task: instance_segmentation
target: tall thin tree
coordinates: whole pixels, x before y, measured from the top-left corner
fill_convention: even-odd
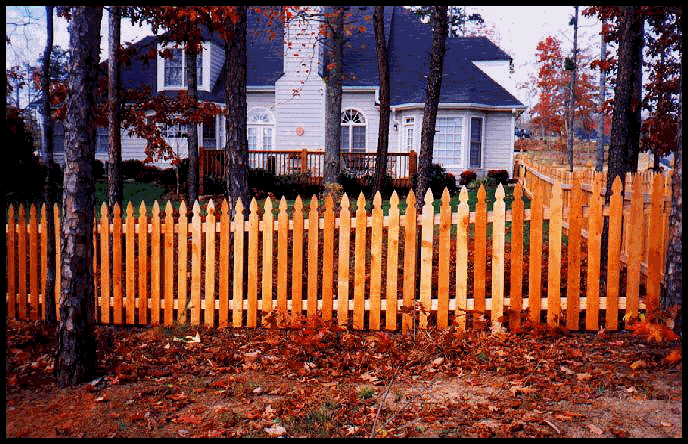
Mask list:
[[[98,71],[100,47],[100,31],[103,7],[71,7],[71,20],[69,26],[70,58],[65,126],[66,130],[62,231],[61,236],[61,263],[60,318],[57,349],[54,366],[54,370],[58,384],[64,386],[77,384],[92,376],[96,366],[96,346],[92,328],[95,300],[93,261],[93,232],[95,201],[95,185],[93,171],[96,140],[96,104],[95,97],[98,80]]]
[[[116,203],[122,206],[123,192],[123,184],[120,167],[122,161],[121,148],[120,119],[120,86],[121,72],[119,60],[119,52],[121,28],[121,15],[119,6],[109,6],[109,29],[108,36],[109,40],[108,59],[108,204],[112,209]]]
[[[389,61],[389,51],[388,42],[385,35],[384,20],[384,6],[375,6],[373,17],[379,82],[380,82],[380,124],[379,124],[375,174],[373,192],[382,191],[386,172],[389,136],[390,108],[390,84]]]
[[[431,21],[433,29],[432,36],[432,44],[430,56],[430,64],[425,93],[425,104],[422,125],[420,154],[418,160],[418,174],[416,186],[417,205],[420,209],[424,203],[423,198],[429,186],[430,180],[430,171],[432,163],[436,118],[439,104],[445,52],[446,52],[446,40],[448,33],[448,6],[433,6]]]
[[[573,173],[573,154],[575,114],[576,101],[575,92],[577,76],[577,51],[578,29],[578,6],[574,6],[575,11],[575,15],[572,21],[574,28],[573,50],[571,68],[570,93],[569,98],[568,121],[568,147],[567,154],[569,166],[569,170]]]
[[[198,136],[198,125],[192,120],[188,125],[188,131],[187,144],[188,150],[189,168],[187,180],[187,193],[188,201],[191,205],[198,199],[199,189],[199,182],[204,179],[199,176],[199,159]],[[186,60],[186,73],[188,89],[188,94],[191,104],[191,109],[187,112],[191,115],[195,113],[198,95],[197,69],[198,49],[193,42],[188,42],[185,50]]]
[[[227,19],[225,46],[225,73],[226,77],[225,100],[227,107],[226,121],[225,168],[225,180],[226,192],[233,208],[238,198],[247,210],[250,196],[248,185],[248,150],[247,127],[247,100],[246,96],[247,78],[247,6],[235,6],[236,10]]]
[[[46,220],[47,235],[48,239],[46,253],[46,275],[44,313],[46,323],[54,324],[56,320],[55,289],[56,281],[55,228],[52,215],[53,205],[56,199],[55,170],[55,164],[53,156],[53,122],[51,114],[50,86],[51,66],[51,58],[53,47],[53,14],[54,6],[46,6],[47,39],[43,57],[43,70],[41,78],[41,91],[43,99],[42,108],[43,117],[42,130],[42,146],[44,151],[42,157],[46,171],[44,191],[44,200],[48,216]]]
[[[344,6],[329,6],[329,11],[325,13],[326,37],[328,56],[327,72],[324,77],[326,84],[325,149],[323,183],[326,192],[330,191],[334,185],[339,183],[339,177],[341,170],[341,117],[343,73],[344,17]]]

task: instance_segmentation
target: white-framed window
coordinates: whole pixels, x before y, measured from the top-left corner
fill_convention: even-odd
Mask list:
[[[186,55],[182,45],[171,44],[167,46],[158,45],[158,50],[169,50],[171,54],[171,58],[163,57],[158,53],[158,90],[173,90],[186,89],[188,86],[188,78],[186,70]],[[197,86],[199,90],[209,90],[209,46],[203,43],[203,50],[198,53],[197,58]]]
[[[274,150],[275,121],[274,116],[267,108],[261,107],[256,107],[248,112],[247,131],[249,150]]]
[[[464,128],[463,117],[437,117],[435,129],[435,133],[433,149],[433,157],[434,161],[444,166],[453,165],[459,166],[463,164],[463,126]]]
[[[364,115],[355,109],[348,109],[341,113],[341,152],[366,152],[366,136],[367,122]]]
[[[217,144],[217,140],[216,127],[217,119],[213,118],[211,122],[208,123],[204,122],[201,125],[202,145],[205,149],[209,149],[213,150],[218,148]]]
[[[470,136],[469,159],[469,168],[482,168],[482,151],[483,125],[483,117],[471,117],[470,122]]]
[[[415,117],[405,117],[404,120],[403,131],[404,141],[404,145],[407,153],[414,149],[414,144],[415,122]]]
[[[188,137],[190,132],[188,125],[176,124],[170,125],[164,125],[161,132],[163,137],[167,139],[179,139]]]

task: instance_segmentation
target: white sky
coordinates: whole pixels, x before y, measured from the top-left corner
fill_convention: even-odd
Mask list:
[[[548,35],[556,36],[561,41],[564,52],[572,51],[573,27],[568,25],[575,9],[571,6],[469,6],[466,11],[470,14],[477,13],[481,14],[488,29],[492,28],[498,30],[499,38],[498,45],[513,57],[515,71],[513,78],[517,85],[528,81],[530,75],[535,73],[535,55],[537,43]],[[19,60],[35,64],[42,53],[46,38],[45,25],[45,6],[6,6],[6,33],[13,43],[6,46],[6,66],[14,65]],[[595,55],[599,54],[600,24],[597,20],[583,17],[581,13],[585,7],[581,6],[579,10],[579,47],[590,46]],[[124,19],[122,23],[122,42],[134,42],[151,33],[149,27],[132,26],[130,20]],[[66,49],[68,45],[67,21],[56,16],[55,21],[55,36],[54,43]],[[517,96],[526,106],[534,104],[534,100],[529,98],[525,90],[518,90]],[[32,17],[33,25],[17,28],[10,23],[23,23],[28,12]],[[105,12],[102,25],[102,35],[107,36],[108,13]],[[103,51],[107,51],[107,38],[103,38],[101,46]]]

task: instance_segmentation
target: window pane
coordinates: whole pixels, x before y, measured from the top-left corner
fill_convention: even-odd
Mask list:
[[[257,129],[255,128],[249,128],[247,129],[248,141],[248,147],[250,150],[254,150],[258,149],[257,144]]]
[[[357,152],[365,152],[366,142],[366,126],[355,126],[351,128],[353,133],[352,138],[352,151]]]
[[[341,129],[341,151],[350,151],[349,138],[349,127],[343,126]]]
[[[482,118],[475,118],[471,118],[471,133],[470,156],[470,168],[481,168],[481,151],[482,129]]]
[[[182,86],[182,76],[183,72],[182,67],[182,53],[181,49],[177,48],[171,50],[173,55],[172,59],[165,59],[165,86]]]
[[[272,129],[270,128],[263,128],[263,149],[266,150],[271,150],[272,148]]]

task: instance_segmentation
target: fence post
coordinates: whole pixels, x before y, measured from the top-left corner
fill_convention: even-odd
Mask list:
[[[408,170],[408,177],[410,182],[412,187],[412,183],[413,177],[416,172],[417,159],[417,155],[415,151],[411,150],[409,153]]]
[[[304,174],[308,172],[308,153],[307,149],[304,148],[301,152],[301,173]]]

